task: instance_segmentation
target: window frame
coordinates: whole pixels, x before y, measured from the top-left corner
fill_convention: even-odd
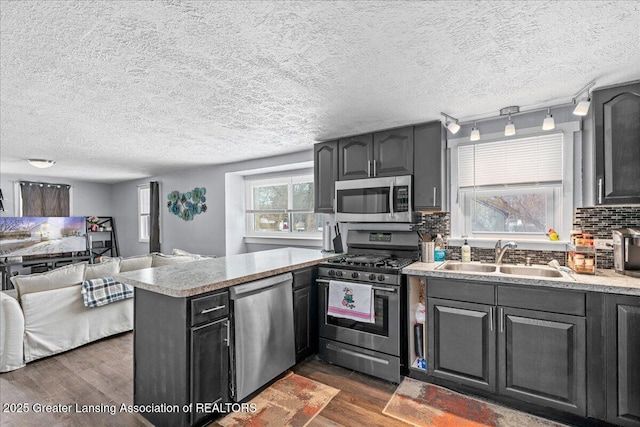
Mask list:
[[[292,185],[299,183],[304,183],[309,182],[315,185],[313,174],[305,173],[287,173],[277,176],[269,175],[268,177],[256,175],[245,177],[245,207],[244,211],[245,221],[245,241],[251,241],[254,239],[274,239],[285,240],[289,239],[322,240],[322,232],[311,232],[307,231],[301,232],[293,232],[292,215],[299,213],[310,213],[316,215],[320,215],[314,212],[314,205],[309,209],[293,209],[293,198]],[[287,186],[287,207],[284,209],[279,209],[272,211],[253,209],[253,188],[263,185],[265,186],[269,185],[286,184]],[[268,213],[286,213],[289,220],[289,232],[280,231],[276,232],[256,232],[253,228],[253,219],[250,214],[256,214],[261,212]]]
[[[150,184],[145,184],[141,185],[138,185],[137,189],[138,225],[138,242],[143,243],[148,243],[150,239],[150,229],[148,229],[146,233],[146,237],[143,236],[142,221],[143,216],[147,216],[147,225],[150,226],[150,207],[151,203],[150,196]],[[149,210],[146,214],[142,212],[142,192],[146,190],[148,193],[148,202]]]
[[[466,232],[470,229],[470,217],[466,217],[464,196],[469,190],[461,189],[458,184],[458,146],[473,144],[468,137],[447,140],[447,146],[450,170],[449,180],[450,198],[449,196],[451,219],[451,235],[450,244],[462,244],[465,235],[470,242],[475,242],[478,247],[491,247],[498,239],[508,239],[527,243],[526,249],[557,249],[557,245],[565,245],[567,241],[550,242],[547,236],[528,233],[479,233],[475,235]],[[555,211],[553,215],[553,227],[562,238],[568,236],[573,224],[574,193],[575,181],[580,178],[574,175],[575,158],[574,147],[575,133],[581,131],[581,124],[578,120],[570,122],[557,123],[553,132],[562,133],[563,137],[562,148],[562,182],[552,194]],[[513,140],[525,137],[532,137],[549,134],[549,132],[541,131],[539,127],[518,129],[517,135],[507,137],[502,133],[485,134],[477,144]],[[538,186],[525,184],[519,185],[510,184],[503,186],[493,186],[518,191],[527,187],[541,189],[549,186],[542,183]]]

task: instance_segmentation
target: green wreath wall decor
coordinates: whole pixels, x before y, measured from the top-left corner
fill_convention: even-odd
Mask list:
[[[167,205],[169,211],[179,217],[183,220],[188,221],[193,220],[195,215],[203,213],[207,211],[206,200],[206,189],[203,187],[197,187],[192,190],[184,193],[182,193],[176,190],[170,192],[167,196],[168,200]]]

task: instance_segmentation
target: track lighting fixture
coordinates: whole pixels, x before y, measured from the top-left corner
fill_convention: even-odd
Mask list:
[[[587,115],[590,105],[590,100],[589,89],[594,86],[596,82],[594,81],[590,83],[576,94],[573,99],[573,103],[576,104],[576,102],[582,93],[586,92],[586,98],[578,102],[573,112],[574,115],[583,116]]]
[[[480,140],[480,133],[478,128],[477,127],[477,122],[474,122],[474,125],[471,132],[470,137],[470,141],[476,141]]]
[[[459,131],[460,127],[458,123],[458,119],[455,118],[445,113],[441,112],[441,115],[445,116],[445,125],[449,131],[453,134],[455,134]]]
[[[553,117],[550,113],[550,108],[548,108],[547,114],[543,122],[542,129],[542,130],[546,131],[555,129],[555,122]]]

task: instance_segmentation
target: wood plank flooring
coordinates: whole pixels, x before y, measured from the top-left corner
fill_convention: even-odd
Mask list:
[[[27,364],[24,368],[11,372],[0,374],[0,400],[1,404],[29,404],[29,413],[3,412],[0,407],[0,426],[5,427],[52,426],[151,426],[140,414],[119,412],[120,404],[133,405],[133,333],[126,333],[87,345],[77,349]],[[313,359],[309,359],[293,368],[296,373],[342,390],[309,425],[314,427],[351,426],[381,426],[390,427],[407,425],[382,414],[383,409],[395,390],[396,385]],[[72,406],[73,413],[54,413],[34,412],[34,404],[47,405]],[[75,404],[108,407],[102,413],[75,413]],[[114,416],[108,412],[113,404],[116,409]],[[218,425],[214,421],[211,426]]]

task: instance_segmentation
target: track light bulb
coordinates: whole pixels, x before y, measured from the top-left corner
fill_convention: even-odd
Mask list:
[[[548,112],[543,122],[542,129],[542,130],[546,131],[555,129],[555,122],[553,117],[550,113],[550,109],[548,109]]]
[[[457,121],[453,122],[449,122],[447,125],[448,130],[453,134],[455,134],[460,130],[460,126]]]
[[[472,129],[470,136],[470,141],[476,141],[480,140],[480,133],[478,128],[477,127],[477,123],[474,123],[474,127]]]
[[[576,106],[573,112],[574,115],[582,116],[586,116],[588,112],[590,105],[590,100],[588,97],[587,99],[580,101]]]
[[[516,134],[516,130],[515,126],[512,121],[510,115],[507,123],[505,127],[504,134],[506,136],[512,136]]]

